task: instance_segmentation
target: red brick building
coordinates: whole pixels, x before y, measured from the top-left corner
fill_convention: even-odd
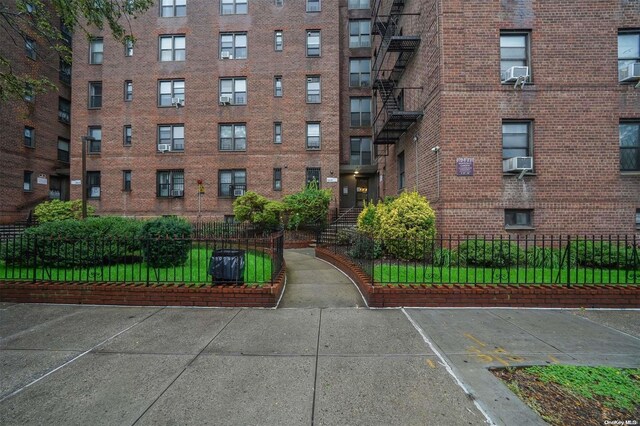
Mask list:
[[[47,77],[58,89],[42,94],[34,94],[26,89],[24,99],[4,102],[0,107],[0,223],[8,223],[27,220],[32,209],[39,203],[50,199],[69,199],[70,93],[71,67],[61,63],[58,54],[52,51],[46,41],[33,34],[33,38],[20,39],[14,34],[4,34],[0,49],[1,55],[10,61],[13,72],[17,75],[29,75],[35,78]],[[3,2],[9,7],[15,7],[15,2]]]
[[[426,196],[436,210],[439,233],[448,233],[631,234],[640,229],[640,45],[640,3],[636,1],[497,1],[379,0],[372,3],[374,108],[374,144],[379,157],[380,195],[394,195],[403,190],[417,190]]]

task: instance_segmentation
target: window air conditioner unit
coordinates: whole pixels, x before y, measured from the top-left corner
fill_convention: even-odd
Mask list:
[[[184,191],[182,190],[178,190],[174,189],[173,191],[172,189],[172,196],[175,197],[182,197],[184,195]]]
[[[640,80],[640,63],[632,63],[625,68],[621,70],[620,75],[620,82],[627,82],[636,81]]]
[[[503,161],[503,172],[508,172],[528,170],[533,170],[533,157],[515,157],[504,160]]]
[[[236,197],[243,196],[245,192],[245,190],[241,188],[237,188],[233,190],[233,194],[235,198]]]
[[[503,73],[502,80],[503,83],[508,83],[517,81],[521,77],[526,80],[529,76],[529,67],[523,66],[515,66],[510,68]]]
[[[158,144],[158,151],[165,152],[171,151],[171,144]]]
[[[230,105],[232,100],[233,99],[229,96],[220,96],[219,101],[220,104],[223,105]]]
[[[222,51],[221,54],[221,58],[224,59],[234,59],[229,51]]]
[[[172,106],[184,106],[184,100],[178,97],[172,97],[171,100]]]

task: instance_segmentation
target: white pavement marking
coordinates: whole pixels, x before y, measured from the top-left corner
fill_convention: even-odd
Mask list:
[[[403,307],[402,311],[413,326],[430,348],[436,355],[439,359],[441,364],[445,367],[446,371],[452,376],[457,384],[467,395],[471,396],[473,402],[476,407],[482,414],[485,418],[488,424],[493,426],[497,425],[492,420],[486,411],[479,402],[462,381],[455,373],[443,355],[439,352],[423,330],[409,315]]]
[[[6,396],[0,399],[0,403],[22,392],[22,391],[35,384],[52,374],[70,364],[74,362],[88,353],[94,350],[127,331],[136,326],[147,319],[151,316],[162,310],[162,309],[155,311],[134,324],[106,339],[84,352],[78,355],[70,360],[59,366],[51,370],[43,375],[17,390]]]

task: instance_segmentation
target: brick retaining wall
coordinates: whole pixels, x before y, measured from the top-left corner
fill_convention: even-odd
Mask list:
[[[357,266],[344,257],[319,246],[316,250],[316,256],[331,263],[344,272],[356,283],[370,307],[541,307],[564,308],[640,308],[640,286],[590,285],[574,287],[547,285],[427,285],[414,284],[396,285],[373,285],[370,278]]]

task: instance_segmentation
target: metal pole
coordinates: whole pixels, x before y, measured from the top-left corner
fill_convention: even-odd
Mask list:
[[[87,195],[86,172],[86,144],[88,140],[88,136],[82,136],[82,149],[81,153],[82,167],[81,165],[82,173],[81,177],[82,197],[82,220],[86,219],[87,215]]]

